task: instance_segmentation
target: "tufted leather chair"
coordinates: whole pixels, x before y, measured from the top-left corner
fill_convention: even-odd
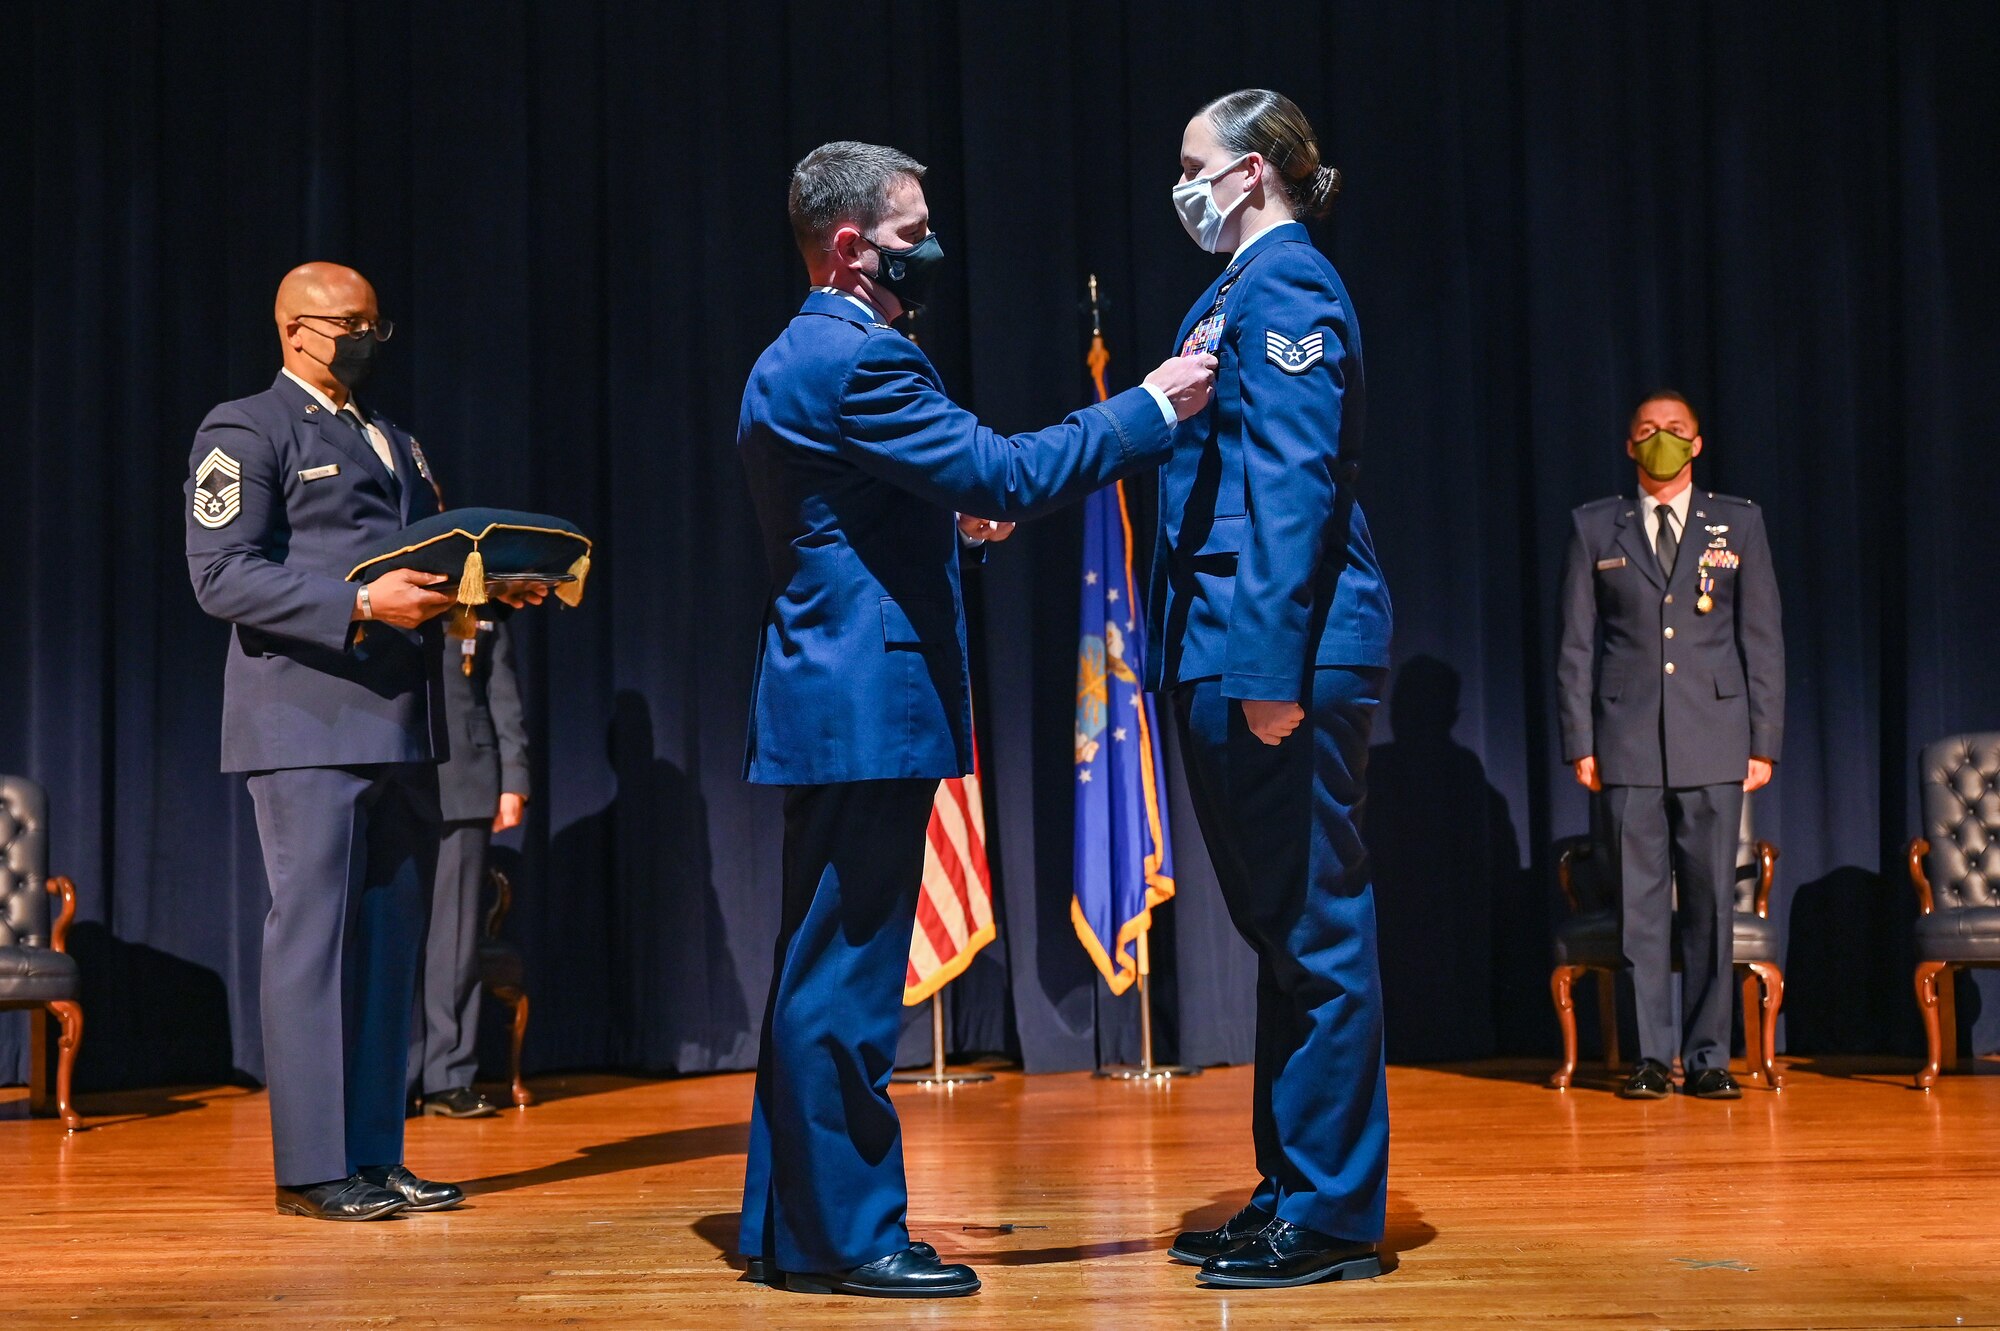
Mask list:
[[[1919,792],[1924,833],[1909,844],[1908,867],[1921,912],[1914,928],[1917,956],[1915,987],[1927,1037],[1928,1057],[1916,1084],[1929,1089],[1944,1069],[1955,1067],[1957,1056],[1955,989],[1957,971],[1970,966],[2000,966],[2000,732],[1957,735],[1924,747],[1919,758]]]
[[[521,1072],[522,1050],[531,1006],[523,985],[525,963],[519,949],[501,937],[500,930],[512,902],[511,880],[498,868],[488,870],[488,878],[495,886],[495,900],[488,913],[484,935],[478,944],[478,960],[482,984],[496,999],[511,1007],[510,1047],[511,1098],[516,1107],[524,1108],[534,1103],[534,1097],[525,1085]]]
[[[82,1035],[81,978],[75,962],[66,952],[66,936],[76,909],[75,887],[69,879],[47,875],[47,798],[42,786],[23,777],[0,775],[0,1010],[31,1009],[31,1108],[38,1113],[56,1112],[71,1132],[80,1129],[82,1120],[71,1105],[72,1071]],[[49,1101],[46,1011],[60,1022],[59,1058],[53,1107]],[[50,897],[60,900],[60,912],[51,920]]]
[[[1626,965],[1622,950],[1616,895],[1616,873],[1608,852],[1587,835],[1561,839],[1555,844],[1558,880],[1568,912],[1554,927],[1551,991],[1563,1037],[1564,1060],[1549,1082],[1559,1089],[1572,1085],[1578,1061],[1577,1034],[1573,1000],[1574,982],[1588,971],[1597,972],[1601,1037],[1607,1068],[1620,1068],[1615,998],[1615,973]],[[1775,1026],[1785,993],[1777,929],[1767,916],[1778,851],[1770,842],[1754,839],[1747,796],[1740,829],[1733,922],[1733,959],[1742,979],[1745,1054],[1771,1091],[1782,1090],[1782,1078],[1775,1068]],[[1679,941],[1676,935],[1674,967],[1680,969]]]

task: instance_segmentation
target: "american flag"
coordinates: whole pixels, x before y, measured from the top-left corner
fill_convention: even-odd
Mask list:
[[[976,953],[996,936],[992,882],[988,865],[981,788],[975,743],[975,771],[969,776],[939,782],[929,827],[921,894],[906,975],[905,1006],[920,1004],[965,970]]]

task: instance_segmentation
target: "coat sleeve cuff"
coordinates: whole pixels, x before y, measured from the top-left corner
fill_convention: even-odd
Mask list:
[[[1299,677],[1232,672],[1223,675],[1222,692],[1225,697],[1239,701],[1302,702],[1303,686]]]

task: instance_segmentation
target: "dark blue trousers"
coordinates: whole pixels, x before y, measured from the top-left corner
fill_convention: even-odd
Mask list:
[[[744,1256],[772,1259],[783,1270],[811,1273],[840,1272],[907,1247],[907,1194],[899,1121],[886,1092],[902,1021],[902,1000],[936,780],[887,780],[789,788],[786,795],[782,917],[756,1079],[739,1242]]]
[[[1194,806],[1231,917],[1258,957],[1257,1028],[1252,1130],[1260,1181],[1253,1200],[1283,1219],[1348,1241],[1379,1242],[1384,1234],[1389,1133],[1376,920],[1367,856],[1355,821],[1364,796],[1370,733],[1387,674],[1379,669],[1325,668],[1315,671],[1306,721],[1279,746],[1264,745],[1248,728],[1239,702],[1223,696],[1218,679],[1183,685],[1174,695]]]
[[[248,777],[271,895],[261,958],[262,1026],[277,1182],[297,1187],[348,1176],[363,1166],[398,1164],[403,1159],[404,1085],[417,974],[439,841],[440,817],[436,771],[433,765],[376,765],[348,768],[299,768],[256,773]]]
[[[1739,782],[1686,788],[1605,786],[1606,831],[1618,877],[1622,950],[1632,973],[1641,1057],[1670,1065],[1677,1051],[1687,1074],[1728,1065],[1733,1007],[1733,922],[1736,863],[1744,792]],[[1676,1041],[1672,988],[1672,940],[1678,917],[1682,957],[1681,1031]]]
[[[454,820],[443,826],[430,911],[430,923],[421,966],[421,988],[410,1044],[406,1087],[411,1095],[431,1095],[472,1087],[477,1068],[477,1038],[481,996],[478,946],[482,916],[481,906],[491,834],[491,819]]]

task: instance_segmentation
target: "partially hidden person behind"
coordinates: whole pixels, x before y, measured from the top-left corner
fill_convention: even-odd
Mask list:
[[[447,639],[441,689],[451,754],[438,770],[442,826],[429,926],[408,1065],[408,1092],[423,1115],[451,1118],[489,1117],[501,1107],[474,1086],[481,998],[478,946],[488,856],[492,838],[521,824],[531,792],[528,734],[514,656],[513,629],[508,622],[480,618],[472,637]]]
[[[311,262],[285,275],[274,303],[283,367],[268,390],[214,408],[196,432],[185,489],[186,547],[193,590],[205,612],[232,625],[225,668],[221,752],[223,771],[246,773],[271,897],[262,942],[260,1004],[279,1211],[325,1220],[368,1220],[459,1205],[460,1188],[419,1178],[403,1164],[404,1082],[414,988],[440,834],[436,763],[446,750],[436,695],[442,635],[433,621],[453,604],[434,576],[398,570],[359,588],[345,576],[404,526],[440,511],[416,439],[353,396],[392,331],[367,280],[349,267]]]
[[[754,679],[745,773],[750,782],[786,787],[781,920],[755,1087],[739,1243],[754,1279],[797,1291],[911,1298],[975,1293],[979,1278],[910,1237],[900,1125],[887,1093],[936,783],[972,770],[971,713],[959,566],[961,540],[1004,538],[1010,521],[1034,515],[1163,459],[1176,422],[1205,405],[1213,382],[1213,357],[1172,358],[1136,387],[1041,431],[1003,436],[954,403],[922,349],[890,325],[925,302],[944,252],[930,225],[921,164],[891,147],[839,141],[813,150],[793,171],[788,212],[812,287],[797,315],[757,361],[744,391],[737,442],[764,541],[770,584]]]
[[[1217,98],[1185,126],[1173,202],[1190,237],[1205,251],[1231,255],[1223,271],[1191,307],[1176,337],[1180,354],[1216,354],[1219,384],[1210,408],[1182,424],[1161,475],[1161,522],[1150,584],[1148,687],[1171,694],[1197,818],[1233,922],[1258,956],[1256,1035],[1251,1127],[1258,1176],[1243,1207],[1219,1228],[1180,1233],[1169,1256],[1199,1267],[1199,1284],[1228,1288],[1280,1287],[1381,1274],[1389,1135],[1376,920],[1368,857],[1359,830],[1372,723],[1384,691],[1391,636],[1391,601],[1357,494],[1366,400],[1359,326],[1346,286],[1300,220],[1326,213],[1341,185],[1300,108],[1279,93],[1251,88]]]
[[[1781,606],[1763,514],[1751,501],[1694,488],[1691,470],[1704,445],[1696,412],[1681,393],[1665,389],[1646,395],[1630,416],[1624,450],[1636,467],[1636,491],[1575,508],[1562,581],[1558,697],[1563,756],[1580,784],[1601,795],[1603,837],[1618,886],[1621,945],[1632,976],[1641,1058],[1618,1093],[1628,1099],[1658,1099],[1671,1093],[1671,1060],[1682,1059],[1682,1092],[1698,1099],[1738,1099],[1742,1091],[1728,1069],[1733,994],[1733,919],[1737,853],[1744,796],[1770,782],[1780,754],[1785,690]],[[1673,998],[1673,937],[1678,924],[1682,961],[1678,1039]]]

